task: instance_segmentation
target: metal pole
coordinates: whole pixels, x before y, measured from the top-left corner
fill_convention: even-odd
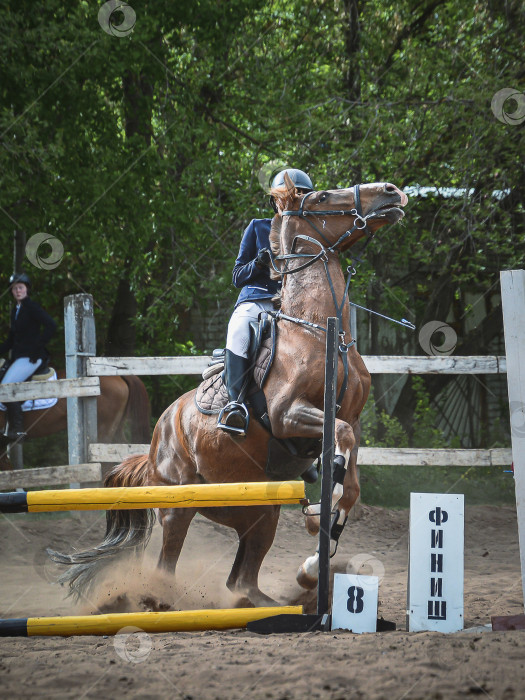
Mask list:
[[[512,453],[513,462],[521,565],[523,597],[525,601],[525,270],[510,270],[500,272],[501,290],[506,358]]]
[[[322,469],[321,502],[319,541],[319,564],[318,583],[317,614],[321,616],[329,613],[330,549],[332,479],[334,464],[335,426],[337,382],[337,372],[339,323],[337,318],[331,316],[327,321],[326,352],[323,437],[322,452]]]
[[[76,378],[86,376],[86,359],[90,356],[95,356],[96,350],[95,328],[92,296],[88,294],[78,294],[64,298],[66,368],[66,378]],[[68,444],[69,460],[70,465],[88,463],[88,444],[97,441],[97,397],[86,397],[82,398],[72,397],[67,399]],[[71,484],[71,488],[78,488],[78,484]]]

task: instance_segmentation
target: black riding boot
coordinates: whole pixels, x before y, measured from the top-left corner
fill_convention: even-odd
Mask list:
[[[16,441],[21,441],[26,438],[26,433],[24,431],[24,421],[22,407],[22,402],[10,402],[5,404],[7,409],[7,425],[5,434],[9,442]]]
[[[246,406],[238,400],[248,376],[250,365],[250,361],[246,358],[237,355],[226,348],[225,353],[225,372],[223,376],[227,389],[230,402],[220,414],[218,425],[224,430],[239,437],[244,436],[247,428],[248,414]]]

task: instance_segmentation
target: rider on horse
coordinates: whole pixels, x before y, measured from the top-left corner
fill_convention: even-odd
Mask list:
[[[270,278],[270,270],[269,237],[272,219],[252,219],[245,230],[241,242],[238,256],[233,269],[233,284],[241,290],[228,326],[225,356],[225,370],[223,377],[227,389],[230,402],[220,424],[222,429],[238,437],[246,430],[248,412],[246,406],[238,401],[244,383],[252,368],[248,355],[250,340],[250,321],[257,321],[261,312],[274,310],[272,299],[280,290],[281,282]],[[287,169],[278,173],[273,180],[272,189],[284,185],[284,176],[286,172],[300,193],[312,192],[314,188],[310,177],[303,171],[296,169]],[[277,209],[272,196],[269,202],[276,213]]]
[[[45,346],[56,331],[56,323],[38,303],[30,298],[31,281],[27,274],[22,272],[13,274],[9,281],[9,288],[17,305],[12,310],[9,336],[5,342],[0,345],[0,355],[9,350],[10,362],[6,367],[1,380],[1,384],[24,381],[31,377],[44,361],[50,358]],[[23,402],[15,401],[5,404],[7,409],[7,423],[5,435],[8,442],[19,441],[25,437],[22,407]]]

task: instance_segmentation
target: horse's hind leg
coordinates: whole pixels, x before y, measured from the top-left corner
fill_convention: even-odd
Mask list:
[[[162,547],[158,563],[158,567],[170,573],[174,573],[190,523],[198,510],[190,508],[178,508],[176,509],[160,509],[160,519],[162,523],[163,533],[163,538]]]
[[[280,513],[280,505],[258,506],[225,508],[219,509],[210,508],[202,512],[205,516],[214,521],[226,525],[235,529],[239,537],[239,545],[232,569],[226,583],[228,589],[234,593],[248,598],[253,605],[277,605],[276,601],[266,595],[259,589],[258,580],[260,568],[265,557],[273,543]]]
[[[260,591],[258,584],[258,577],[261,565],[274,540],[280,511],[280,506],[268,506],[261,509],[261,514],[256,515],[248,526],[244,523],[242,527],[236,528],[239,538],[239,546],[231,572],[226,584],[230,590],[246,595],[250,601],[256,605],[277,605],[275,601]]]

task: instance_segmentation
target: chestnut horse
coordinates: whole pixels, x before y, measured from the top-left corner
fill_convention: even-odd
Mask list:
[[[369,394],[370,376],[350,336],[349,309],[339,255],[364,236],[374,234],[385,224],[399,221],[408,197],[393,184],[377,183],[300,195],[287,176],[284,186],[271,190],[279,210],[272,223],[273,266],[282,275],[281,315],[278,319],[275,357],[263,388],[275,438],[322,438],[325,361],[325,319],[338,313],[342,322],[341,349],[338,366],[338,392],[346,384],[344,395],[340,398],[335,430],[335,452],[338,468],[331,505],[336,514],[331,532],[332,552],[350,510],[359,494],[356,466],[360,435],[359,416]],[[253,418],[245,439],[239,440],[217,428],[217,416],[201,414],[195,404],[195,389],[182,396],[163,412],[155,428],[149,454],[128,458],[107,477],[105,486],[133,486],[266,481],[265,466],[270,434]],[[258,588],[258,574],[263,560],[274,540],[280,506],[262,506],[159,510],[164,535],[158,567],[174,572],[190,523],[197,512],[213,521],[236,529],[240,545],[226,585],[231,591],[247,598],[255,605],[275,603]],[[122,549],[145,547],[154,521],[151,510],[135,511],[107,511],[107,537],[96,548],[70,555],[49,552],[55,561],[72,566],[60,577],[78,597],[86,593],[97,575]],[[316,585],[318,554],[314,554],[299,569],[298,582],[306,588]],[[310,506],[306,518],[309,532],[318,532],[319,518],[317,507]],[[348,357],[348,373],[344,373],[343,353]]]
[[[126,442],[124,427],[129,422],[133,442],[150,443],[150,404],[146,389],[143,383],[137,376],[100,376],[100,386],[101,392],[97,399],[98,441],[103,442]],[[44,437],[67,429],[67,399],[61,398],[52,408],[24,411],[24,426],[28,438]],[[0,470],[11,469],[5,450],[0,450]],[[5,411],[0,411],[0,433],[5,425]],[[65,379],[65,370],[57,370],[57,379]]]

